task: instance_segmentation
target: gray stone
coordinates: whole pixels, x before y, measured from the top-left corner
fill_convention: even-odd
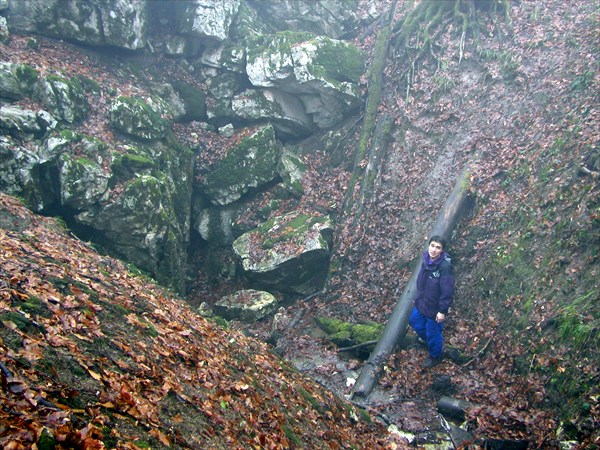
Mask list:
[[[281,156],[280,162],[278,166],[278,171],[283,181],[284,188],[293,195],[299,197],[304,193],[304,189],[302,183],[303,176],[307,169],[307,167],[298,156],[288,149],[284,149]]]
[[[210,38],[219,42],[227,39],[231,25],[240,5],[240,0],[223,0],[216,2],[213,0],[192,0],[186,4],[185,12],[181,15],[181,22],[179,26],[182,33],[200,37]]]
[[[11,41],[10,40],[10,34],[6,18],[4,16],[0,16],[0,43],[6,44]]]
[[[0,135],[0,190],[11,195],[23,197],[27,200],[31,200],[34,187],[31,173],[33,168],[39,161],[39,157],[36,152],[22,146],[13,137]]]
[[[251,40],[247,47],[248,59],[246,70],[252,85],[260,87],[275,87],[281,91],[301,99],[304,113],[310,115],[314,124],[321,128],[328,128],[359,107],[362,102],[359,81],[365,67],[365,59],[361,51],[351,44],[323,37],[310,38],[304,34],[281,33],[270,37],[257,37]]]
[[[214,313],[226,319],[232,320],[235,319],[247,322],[254,322],[272,314],[275,310],[278,302],[276,298],[268,292],[250,289],[242,290],[228,296],[224,297],[217,301],[214,307]]]
[[[311,118],[305,112],[303,104],[297,97],[275,89],[249,89],[234,97],[231,102],[231,107],[234,117],[238,119],[242,119],[249,122],[260,120],[268,120],[282,137],[300,137],[308,135],[313,129]]]
[[[277,175],[277,165],[281,151],[272,126],[264,126],[229,150],[225,158],[211,166],[201,187],[202,191],[207,195],[212,203],[216,205],[224,205],[234,202],[250,190],[273,180]]]
[[[19,0],[10,2],[8,18],[11,28],[18,31],[33,32],[59,38],[72,40],[91,45],[112,46],[135,50],[145,47],[147,39],[148,20],[146,4],[146,0],[112,0],[104,2],[97,2],[66,0]]]
[[[120,96],[112,103],[110,111],[110,120],[112,125],[115,129],[135,138],[148,141],[159,140],[165,137],[170,127],[169,122],[161,117],[161,112],[156,103],[151,105],[143,99],[136,97],[130,97]]]
[[[216,47],[210,47],[203,52],[200,62],[207,66],[226,70],[238,73],[245,73],[245,59],[246,53],[244,47],[230,44],[223,44]]]
[[[74,78],[68,79],[58,76],[51,75],[40,79],[37,84],[35,90],[34,95],[49,112],[60,121],[72,124],[80,122],[87,117],[89,106],[82,87],[78,80]]]
[[[31,96],[38,78],[38,73],[35,69],[28,65],[22,64],[15,64],[8,62],[0,62],[0,97],[4,100],[17,100]]]
[[[201,210],[195,221],[196,225],[196,229],[203,239],[216,246],[224,246],[231,245],[235,239],[233,231],[233,224],[239,213],[239,206],[228,205],[223,207],[212,207]]]
[[[299,212],[293,212],[282,216],[275,217],[255,229],[245,233],[234,241],[233,246],[234,251],[241,261],[242,267],[248,278],[258,286],[283,292],[291,292],[305,295],[321,289],[326,279],[332,242],[333,227],[329,217],[310,216]]]
[[[305,31],[334,38],[353,36],[358,29],[360,23],[355,13],[358,9],[357,1],[322,0],[318,1],[306,0],[271,2],[260,0],[248,0],[249,5],[255,9],[262,20],[275,30]]]
[[[17,106],[2,106],[0,109],[0,132],[14,137],[19,139],[26,140],[42,139],[47,136],[50,132],[56,128],[57,122],[50,114],[44,111],[37,111],[25,110]]]

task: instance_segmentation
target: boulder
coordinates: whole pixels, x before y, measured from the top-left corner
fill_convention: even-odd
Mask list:
[[[350,37],[354,35],[358,29],[360,22],[355,13],[359,8],[356,0],[345,1],[323,0],[319,1],[305,0],[274,2],[269,2],[262,0],[248,0],[248,4],[257,11],[258,16],[273,29],[279,31],[285,30],[296,31],[306,31],[335,38]]]
[[[92,228],[98,241],[113,254],[133,263],[139,268],[151,274],[160,282],[181,291],[184,286],[184,280],[187,238],[184,227],[178,220],[172,183],[167,179],[148,175],[142,175],[127,181],[122,188],[122,192],[112,190],[109,200],[101,208],[89,209],[74,216],[77,223]]]
[[[17,106],[2,106],[0,109],[0,134],[9,135],[21,140],[28,140],[43,139],[53,130],[57,127],[57,121],[47,111],[37,111],[25,110]]]
[[[104,170],[97,162],[83,156],[77,156],[70,154],[63,154],[59,159],[58,163],[59,174],[61,183],[60,198],[61,205],[79,211],[90,207],[102,201],[107,199],[108,189],[109,177]]]
[[[233,244],[233,250],[239,259],[246,276],[255,285],[278,291],[305,295],[317,291],[323,287],[327,274],[333,234],[333,228],[330,218],[326,216],[314,216],[295,211],[282,216],[275,217],[236,239]]]
[[[209,38],[220,43],[228,38],[230,28],[240,6],[241,0],[223,0],[216,2],[213,0],[192,0],[185,3],[185,9],[181,15],[181,19],[179,27],[181,33],[191,35],[197,37]]]
[[[4,16],[0,16],[0,43],[5,44],[9,43],[10,41],[10,33],[9,31],[7,22],[5,17]]]
[[[202,209],[195,220],[196,230],[201,236],[205,240],[215,246],[227,246],[232,244],[235,239],[233,230],[234,222],[239,213],[239,206],[235,204],[219,207],[214,207]]]
[[[249,289],[236,292],[222,298],[215,303],[213,310],[215,314],[229,320],[239,320],[247,322],[254,322],[272,314],[276,309],[278,302],[275,296],[268,292]]]
[[[60,121],[65,123],[72,124],[79,123],[87,117],[89,106],[82,86],[79,80],[76,78],[67,79],[63,77],[55,75],[49,75],[40,79],[36,85],[35,89],[34,96],[50,113]]]
[[[221,73],[208,78],[206,82],[208,92],[216,99],[227,99],[231,100],[239,90],[241,84],[239,75],[231,72],[224,72],[226,73]]]
[[[149,16],[148,18],[146,0],[112,0],[104,2],[50,0],[20,0],[11,2],[8,12],[8,20],[13,30],[31,32],[78,42],[90,45],[119,47],[131,50],[136,50],[146,46]]]
[[[234,97],[231,102],[231,107],[234,118],[248,122],[269,121],[281,137],[300,137],[308,135],[313,129],[311,118],[305,112],[304,105],[297,97],[276,89],[249,89]]]
[[[291,33],[287,32],[269,36],[258,36],[251,39],[247,47],[248,60],[246,70],[251,83],[258,87],[274,87],[283,92],[297,96],[303,103],[304,112],[312,116],[314,124],[321,128],[328,128],[358,108],[361,103],[360,77],[365,70],[365,55],[354,45],[320,36],[316,37],[303,33]]]
[[[152,83],[151,86],[152,92],[166,104],[167,111],[172,114],[172,119],[176,122],[182,122],[182,120],[187,114],[186,106],[184,98],[179,94],[172,84],[168,83]]]
[[[5,62],[0,61],[0,97],[4,100],[19,100],[31,96],[34,90],[35,85],[38,79],[38,72],[31,66],[24,64]]]
[[[245,58],[246,56],[245,47],[228,43],[205,49],[200,60],[201,63],[206,66],[215,68],[224,69],[231,72],[240,73],[245,73]]]
[[[18,141],[11,137],[0,135],[0,190],[8,194],[21,197],[30,203],[31,195],[34,189],[34,185],[32,175],[32,170],[39,161],[39,157],[35,151],[29,150],[26,146],[22,146]]]
[[[251,189],[260,186],[273,180],[278,176],[277,165],[281,152],[280,146],[275,137],[273,126],[268,125],[259,128],[252,134],[244,139],[237,145],[230,149],[222,160],[212,165],[205,176],[201,189],[214,205],[225,205],[237,200]]]
[[[170,128],[170,122],[161,116],[162,111],[160,102],[154,102],[152,105],[142,98],[136,97],[120,96],[112,102],[110,110],[110,117],[111,125],[117,130],[134,138],[147,141],[159,140],[165,138]]]
[[[54,135],[47,139],[37,152],[37,162],[30,170],[33,181],[33,192],[25,192],[34,211],[41,212],[55,211],[59,207],[67,208],[63,216],[68,216],[67,210],[80,211],[90,207],[103,200],[108,191],[109,176],[103,168],[102,164],[107,155],[105,144],[94,138],[65,130],[58,135]]]
[[[177,119],[183,122],[186,121],[201,121],[205,120],[207,116],[206,111],[206,96],[205,92],[190,84],[182,81],[174,81],[173,87],[178,98],[179,98],[183,101],[184,115]]]
[[[288,149],[284,149],[281,156],[280,162],[278,166],[278,171],[283,181],[284,188],[294,196],[299,197],[304,193],[304,188],[302,184],[302,180],[307,167],[298,156]]]

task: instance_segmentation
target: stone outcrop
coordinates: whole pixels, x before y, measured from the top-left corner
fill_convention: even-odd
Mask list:
[[[59,0],[9,0],[8,19],[11,28],[16,30],[37,33],[90,45],[107,46],[113,46],[133,50],[139,49],[146,46],[149,18],[147,14],[146,0],[112,0],[108,2],[67,1]]]
[[[225,205],[237,200],[251,189],[271,181],[278,175],[277,166],[280,157],[281,149],[276,139],[273,127],[269,125],[260,128],[237,145],[230,149],[225,158],[214,165],[205,176],[205,180],[201,187],[202,191],[208,196],[213,204],[220,205]]]
[[[271,214],[285,197],[296,202],[304,195],[303,174],[306,169],[301,158],[285,148],[288,141],[308,137],[317,130],[332,127],[359,109],[362,99],[360,81],[366,58],[354,45],[343,40],[354,36],[361,21],[350,8],[337,2],[301,0],[274,5],[256,0],[184,0],[173,3],[144,0],[0,0],[0,42],[11,42],[11,33],[30,34],[26,44],[37,52],[39,35],[81,44],[99,53],[109,48],[108,59],[118,54],[119,71],[129,66],[128,56],[165,58],[182,65],[190,76],[180,79],[150,76],[137,70],[136,88],[124,90],[106,85],[92,73],[75,73],[0,60],[0,190],[22,197],[35,212],[62,215],[74,232],[132,263],[162,283],[183,292],[190,272],[187,261],[191,233],[214,247],[233,253],[232,242],[241,250],[242,236],[258,223],[266,222],[256,229],[289,243],[263,248],[271,257],[258,263],[251,251],[239,253],[246,274],[252,282],[295,293],[312,292],[320,287],[325,279],[333,230],[329,219],[293,213],[272,219]],[[221,156],[207,167],[194,167],[195,156],[206,149],[189,146],[197,137],[179,143],[174,132],[179,124],[199,122],[198,128],[229,138],[231,148],[219,149]],[[105,120],[114,140],[106,140],[109,134],[87,135],[86,121],[97,102],[111,106]],[[277,190],[279,198],[259,207],[258,195],[268,190]],[[277,235],[277,224],[289,222],[298,234]]]
[[[112,103],[110,111],[110,120],[113,127],[117,130],[132,137],[148,141],[159,140],[165,137],[170,128],[170,123],[162,117],[161,113],[166,109],[166,105],[156,102],[162,108],[154,108],[147,102],[143,99],[132,97],[120,96]]]

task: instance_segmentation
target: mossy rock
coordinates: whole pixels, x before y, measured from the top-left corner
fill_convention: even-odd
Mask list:
[[[151,169],[155,166],[154,161],[144,155],[129,153],[124,154],[119,154],[114,157],[111,167],[114,176],[120,180],[126,180],[131,178],[138,174],[150,174]]]
[[[383,333],[384,326],[374,322],[370,322],[362,324],[356,324],[339,320],[334,318],[318,317],[316,320],[320,328],[328,334],[331,341],[341,347],[357,345],[372,341],[378,341]]]
[[[162,118],[159,110],[161,106],[160,102],[151,105],[143,99],[136,97],[119,96],[111,105],[110,116],[110,120],[113,127],[117,130],[135,138],[148,141],[159,140],[165,138],[170,128],[170,122]]]
[[[55,75],[49,75],[39,80],[36,86],[34,95],[36,100],[40,101],[44,108],[48,110],[52,115],[61,121],[70,124],[79,123],[88,117],[89,107],[81,82],[75,77],[70,79]]]
[[[277,177],[277,165],[281,154],[281,150],[276,139],[273,127],[269,125],[259,129],[254,133],[243,140],[237,145],[229,150],[225,158],[215,164],[207,175],[203,188],[204,193],[208,196],[213,204],[220,205],[225,205],[237,200],[248,191],[271,181]]]
[[[14,64],[7,62],[0,62],[0,97],[7,100],[17,100],[31,96],[33,93],[35,84],[38,80],[39,76],[37,70],[30,66],[25,64]]]

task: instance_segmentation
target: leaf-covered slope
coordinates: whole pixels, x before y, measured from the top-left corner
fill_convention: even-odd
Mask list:
[[[171,446],[177,448],[384,448],[385,434],[352,407],[293,370],[269,351],[266,345],[235,331],[224,329],[198,315],[185,302],[154,285],[150,279],[132,275],[121,262],[98,254],[87,244],[70,236],[55,220],[34,215],[13,198],[0,195],[0,359],[1,379],[0,442],[4,448],[27,448],[48,438],[59,446],[46,448],[158,448]]]

